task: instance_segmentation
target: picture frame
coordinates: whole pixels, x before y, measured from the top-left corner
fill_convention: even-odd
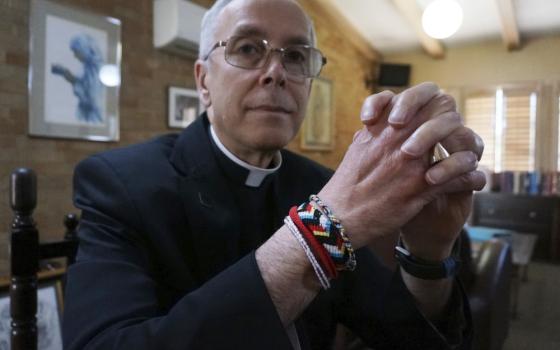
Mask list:
[[[38,342],[38,348],[44,350],[57,350],[62,349],[61,319],[63,306],[62,301],[63,296],[62,287],[62,282],[58,277],[43,281],[39,281],[37,291],[37,320]],[[5,286],[0,289],[0,349],[10,349],[11,320],[10,309],[9,286]]]
[[[301,138],[300,146],[303,150],[326,151],[330,151],[334,149],[334,126],[333,101],[333,85],[332,81],[322,77],[318,77],[313,80],[310,96],[306,110],[306,115],[302,125]]]
[[[44,0],[31,0],[30,29],[29,102],[29,135],[34,136],[75,139],[106,142],[119,140],[119,101],[121,46],[121,22],[117,19],[85,11]]]
[[[193,122],[201,113],[203,109],[202,105],[199,100],[199,96],[197,90],[171,86],[168,92],[168,126],[171,128],[185,128]]]

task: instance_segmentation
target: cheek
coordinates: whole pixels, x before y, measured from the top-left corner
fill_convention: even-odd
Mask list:
[[[295,95],[297,106],[298,104],[298,112],[299,110],[298,117],[300,124],[301,122],[305,116],[307,108],[309,96],[309,92],[308,94],[309,88],[304,88],[306,89],[302,89]]]

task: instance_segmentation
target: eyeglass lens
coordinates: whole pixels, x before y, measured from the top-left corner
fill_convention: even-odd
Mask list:
[[[268,59],[269,52],[272,51],[264,40],[253,37],[233,37],[228,40],[226,47],[226,61],[235,66],[242,68],[251,69],[260,68],[264,66]],[[311,47],[302,45],[296,45],[284,48],[281,54],[284,67],[289,73],[300,76],[314,77],[319,74],[322,66],[323,57],[319,51]]]

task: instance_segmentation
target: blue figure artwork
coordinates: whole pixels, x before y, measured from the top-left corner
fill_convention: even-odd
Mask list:
[[[73,94],[78,98],[77,116],[78,120],[89,123],[99,124],[104,120],[99,105],[103,90],[103,86],[99,78],[99,72],[103,64],[103,59],[100,51],[94,39],[85,33],[74,37],[70,42],[70,48],[73,52],[75,57],[83,64],[83,72],[82,76],[75,75],[67,68],[60,64],[53,64],[50,69],[53,74],[62,76],[66,81],[72,85]]]

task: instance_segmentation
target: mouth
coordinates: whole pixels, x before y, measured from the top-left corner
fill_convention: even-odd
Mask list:
[[[293,113],[293,111],[284,107],[280,106],[272,105],[258,105],[260,106],[250,107],[249,110],[256,111],[261,111],[277,113],[282,113],[289,114]]]

